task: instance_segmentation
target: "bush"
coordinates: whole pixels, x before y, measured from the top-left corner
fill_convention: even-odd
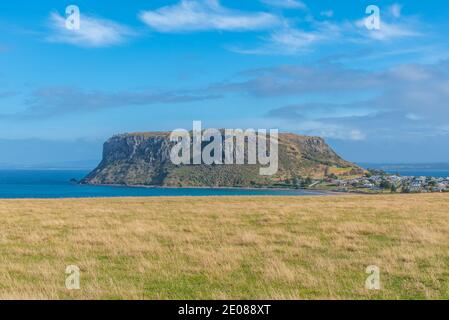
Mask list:
[[[383,181],[380,184],[380,188],[385,189],[390,189],[392,188],[392,184],[389,182],[385,180],[381,180]]]

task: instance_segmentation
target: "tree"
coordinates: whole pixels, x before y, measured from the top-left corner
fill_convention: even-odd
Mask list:
[[[391,187],[390,191],[393,193],[397,192],[397,188],[395,184],[392,184]]]
[[[310,186],[312,183],[313,182],[311,178],[309,177],[308,177],[304,180],[303,180],[302,184],[302,188],[303,186],[304,188]]]
[[[434,180],[432,180],[428,182],[428,185],[432,187],[435,187],[437,184],[438,183]]]
[[[339,177],[335,174],[333,173],[328,176],[328,177],[332,179],[337,180],[338,178]]]
[[[386,189],[390,189],[392,185],[391,184],[391,183],[386,180],[382,180],[379,186],[381,187],[379,188]]]
[[[301,179],[297,177],[294,177],[292,183],[295,188],[300,188],[301,186]]]

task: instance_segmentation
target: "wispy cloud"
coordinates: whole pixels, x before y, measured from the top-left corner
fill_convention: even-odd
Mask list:
[[[140,19],[146,24],[152,28],[160,32],[179,32],[202,31],[214,30],[229,31],[243,31],[262,30],[271,28],[282,23],[281,19],[273,14],[262,12],[258,12],[252,13],[233,10],[223,7],[218,0],[183,0],[175,5],[163,7],[154,11],[142,11],[139,15]]]
[[[295,94],[306,100],[311,98],[318,92],[322,102],[304,103],[276,108],[270,111],[267,115],[273,118],[282,119],[288,123],[298,123],[298,130],[305,123],[314,123],[318,126],[314,130],[320,129],[317,124],[321,124],[323,128],[344,128],[349,132],[355,130],[366,136],[374,136],[381,138],[395,139],[399,137],[420,135],[431,136],[440,136],[448,133],[441,128],[447,128],[449,124],[449,111],[446,107],[449,101],[449,61],[443,61],[433,65],[408,64],[390,68],[383,71],[352,70],[339,66],[332,68],[314,68],[306,67],[302,70],[297,68],[273,70],[255,73],[252,80],[242,83],[237,87],[227,86],[228,90],[242,89],[251,94],[258,94],[269,80],[273,85],[272,95],[291,95]],[[351,94],[356,97],[361,94],[371,97],[364,100],[359,100],[355,97],[351,102],[341,103],[334,102],[335,92]],[[336,138],[329,133],[328,137]]]
[[[251,70],[241,74],[241,79],[217,84],[211,87],[211,90],[222,93],[231,92],[244,93],[260,97],[270,97],[296,95],[316,94],[333,95],[336,93],[351,92],[359,90],[370,90],[377,89],[382,86],[382,79],[383,75],[373,72],[367,72],[363,70],[346,68],[336,64],[310,65],[309,66],[285,65],[276,67]]]
[[[27,108],[24,112],[14,115],[14,117],[31,118],[63,115],[66,114],[96,112],[101,110],[125,107],[140,106],[148,106],[158,104],[176,104],[216,99],[220,96],[216,94],[204,94],[179,91],[167,91],[163,92],[147,91],[125,91],[112,93],[103,91],[88,91],[73,87],[61,86],[41,88],[31,93],[26,102]]]
[[[105,47],[124,43],[128,38],[136,34],[132,29],[128,27],[110,20],[99,18],[84,14],[81,15],[80,30],[70,30],[65,27],[65,18],[54,11],[50,15],[49,23],[53,33],[47,37],[47,40],[51,42],[64,43],[84,47]]]
[[[231,51],[242,54],[272,55],[287,55],[296,54],[302,52],[309,52],[313,44],[325,40],[324,35],[319,32],[308,32],[293,28],[287,27],[271,32],[268,36],[262,37],[264,43],[258,47],[252,48],[244,48],[236,46],[232,46],[228,45],[227,48]]]
[[[316,19],[310,14],[303,19],[301,27],[296,24],[292,21],[285,20],[283,25],[269,31],[268,35],[262,38],[260,44],[252,48],[245,48],[233,46],[228,46],[229,49],[235,52],[245,54],[266,54],[270,55],[275,54],[292,55],[310,52],[317,49],[323,45],[349,44],[370,45],[374,41],[381,43],[390,43],[395,40],[400,40],[412,38],[418,38],[424,35],[424,29],[417,17],[407,17],[402,15],[400,5],[394,4],[381,17],[381,26],[380,30],[368,30],[365,25],[365,17],[355,20],[334,21],[327,19]],[[335,13],[331,10],[320,12],[320,17],[332,18]]]
[[[282,15],[265,12],[244,12],[224,7],[219,0],[181,0],[179,3],[150,11],[143,11],[138,15],[142,21],[156,31],[174,33],[217,30],[222,31],[266,31],[266,34],[259,37],[259,44],[251,44],[247,46],[229,44],[224,46],[234,52],[244,54],[273,55],[292,55],[310,52],[323,45],[348,44],[366,44],[370,41],[388,42],[401,39],[421,36],[419,21],[414,17],[407,17],[402,14],[402,6],[398,4],[392,4],[382,15],[381,30],[368,30],[365,25],[366,17],[362,16],[357,20],[332,21],[334,14],[333,10],[327,10],[319,12],[319,18],[315,19],[304,3],[296,0],[259,0],[269,6],[290,9],[307,9],[307,13],[300,19],[293,19]]]
[[[244,54],[271,55],[292,55],[311,52],[315,46],[326,43],[335,41],[336,38],[340,37],[341,29],[334,24],[326,22],[320,22],[319,26],[311,30],[306,31],[295,27],[287,26],[273,30],[266,36],[260,38],[264,41],[261,44],[254,48],[245,48],[234,46],[227,46],[228,49],[234,52]]]
[[[361,40],[368,38],[380,41],[390,41],[405,38],[417,37],[422,36],[422,33],[418,31],[417,24],[419,23],[413,19],[405,19],[402,21],[389,21],[386,19],[381,20],[381,26],[379,30],[367,30],[365,26],[365,20],[361,19],[356,22],[355,25],[358,28],[360,37],[353,37],[354,41]]]
[[[275,7],[277,7],[289,9],[299,9],[303,10],[308,8],[307,7],[305,3],[301,1],[297,0],[261,0],[262,3]]]

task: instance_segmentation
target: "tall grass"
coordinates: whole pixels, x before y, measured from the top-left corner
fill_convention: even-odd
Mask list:
[[[141,198],[118,199],[0,200],[0,298],[7,299],[308,299],[404,299],[449,298],[449,194],[418,195],[291,197]],[[65,286],[65,267],[76,264],[81,269],[81,290],[68,290]],[[369,264],[380,267],[381,291],[365,290],[366,268]]]

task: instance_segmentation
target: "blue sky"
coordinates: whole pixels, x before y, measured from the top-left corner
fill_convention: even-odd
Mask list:
[[[19,1],[0,2],[0,146],[4,151],[0,156],[0,163],[35,164],[62,161],[94,160],[101,157],[101,143],[113,134],[122,132],[172,130],[178,128],[190,128],[193,120],[201,120],[206,127],[278,128],[283,131],[322,136],[345,158],[359,162],[449,162],[449,18],[449,4],[445,1],[419,1],[246,0],[127,1],[76,0],[72,2],[49,0]],[[381,30],[368,30],[364,24],[366,6],[374,4],[381,9]],[[81,13],[81,28],[77,31],[65,29],[65,10],[68,5],[78,5]]]

